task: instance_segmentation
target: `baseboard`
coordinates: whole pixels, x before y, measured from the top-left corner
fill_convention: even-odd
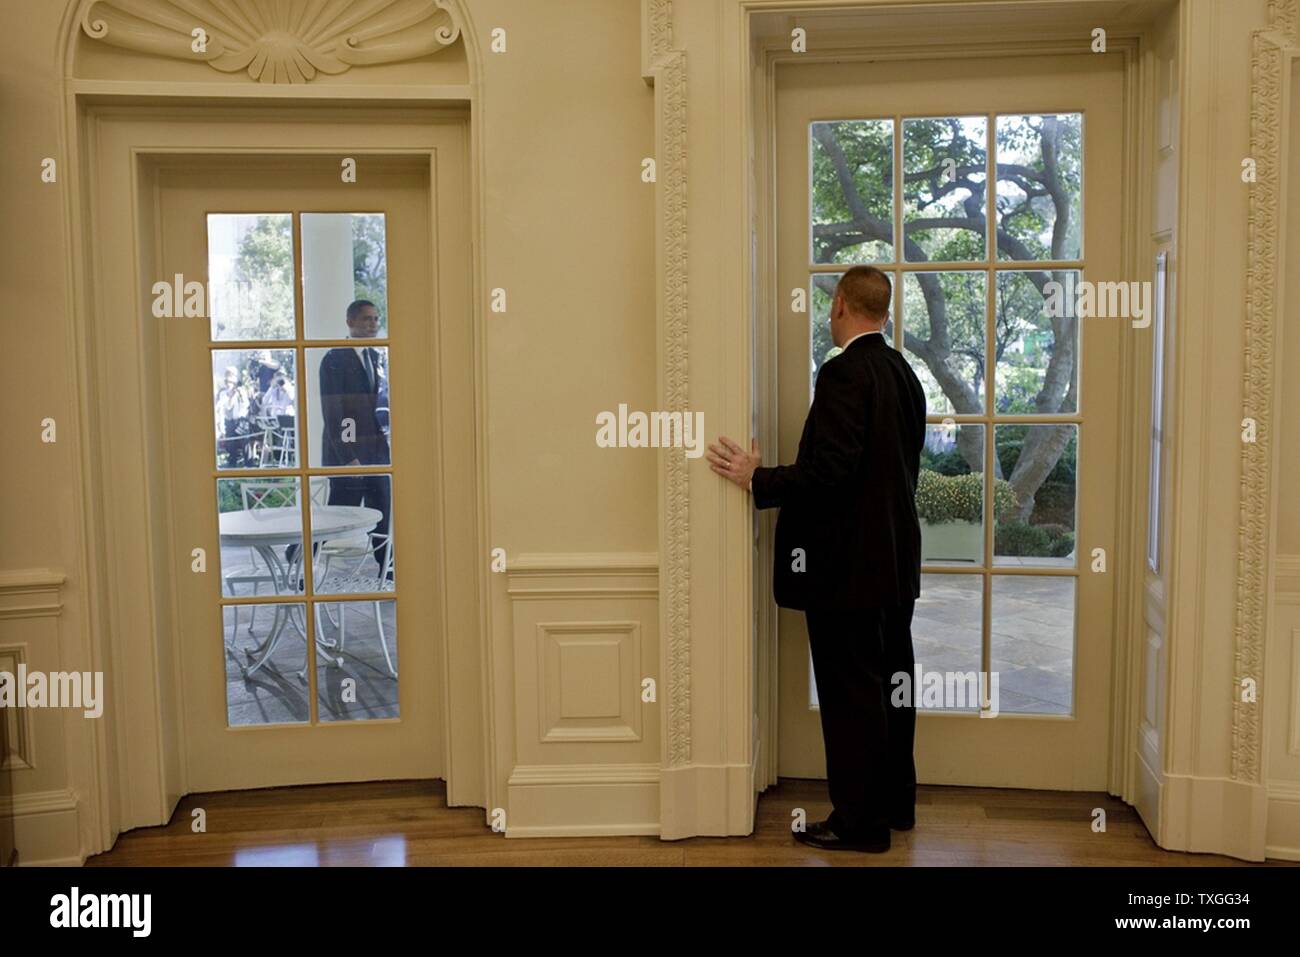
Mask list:
[[[1265,854],[1267,858],[1291,861],[1300,861],[1300,782],[1271,782],[1268,787],[1268,815],[1265,842]]]
[[[671,830],[665,830],[661,835],[666,841],[697,836],[743,836],[753,833],[756,807],[756,769],[754,763],[727,765],[705,765],[695,764],[662,770],[661,787],[663,807],[662,820],[676,822]],[[716,800],[719,794],[725,795],[725,800]]]
[[[1165,849],[1226,855],[1249,861],[1262,861],[1265,857],[1265,835],[1269,801],[1268,789],[1263,785],[1225,778],[1167,774],[1160,816],[1160,830],[1155,832],[1157,843]]]
[[[76,793],[67,788],[27,794],[17,794],[0,801],[0,814],[12,816],[19,866],[81,866],[84,862],[79,843],[79,803]]]
[[[508,812],[505,834],[506,838],[642,835],[659,835],[660,768],[651,764],[623,765],[517,766],[507,780]]]
[[[582,837],[658,836],[661,831],[657,822],[644,822],[639,824],[631,823],[604,825],[565,825],[561,824],[529,826],[510,825],[504,836],[512,839]]]

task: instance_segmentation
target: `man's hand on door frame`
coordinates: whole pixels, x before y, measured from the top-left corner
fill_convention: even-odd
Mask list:
[[[749,489],[754,471],[761,466],[761,454],[757,440],[753,438],[749,454],[729,437],[719,436],[717,442],[708,446],[707,458],[713,471],[736,484],[743,489]]]

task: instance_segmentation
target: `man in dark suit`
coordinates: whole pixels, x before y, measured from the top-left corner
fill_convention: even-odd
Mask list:
[[[756,508],[780,507],[775,539],[774,592],[778,606],[805,611],[822,723],[832,814],[795,837],[818,848],[884,851],[890,847],[890,830],[913,827],[916,781],[913,754],[916,703],[910,694],[905,707],[892,707],[890,676],[903,672],[911,683],[914,664],[910,625],[920,583],[921,540],[914,500],[925,429],[925,396],[907,360],[882,337],[893,293],[888,276],[871,266],[848,269],[837,286],[830,314],[832,339],[843,351],[822,365],[794,464],[764,469],[756,440],[748,453],[725,436],[709,448],[710,468],[753,493]]]
[[[378,349],[363,344],[356,347],[342,347],[329,350],[321,361],[319,379],[323,423],[321,453],[321,466],[326,467],[390,464],[390,448],[381,417],[381,396],[387,396],[383,356]],[[388,475],[350,475],[330,478],[329,505],[362,505],[380,510],[383,518],[370,533],[376,563],[384,570],[384,545],[389,532],[391,512],[391,487]],[[377,307],[369,300],[358,300],[347,306],[346,319],[350,339],[372,339],[377,335],[380,319]]]

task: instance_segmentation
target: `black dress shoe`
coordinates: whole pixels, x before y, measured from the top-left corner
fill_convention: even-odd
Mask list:
[[[910,830],[915,826],[915,802],[910,802],[901,801],[894,804],[888,815],[890,829],[903,831]]]
[[[873,853],[881,853],[889,850],[891,845],[890,833],[886,830],[880,834],[857,836],[846,838],[837,833],[824,821],[810,824],[805,831],[794,834],[796,840],[809,846],[827,850],[852,850]]]

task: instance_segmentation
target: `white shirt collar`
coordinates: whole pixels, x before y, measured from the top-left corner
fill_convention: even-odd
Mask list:
[[[362,365],[366,368],[367,362],[367,351],[375,347],[367,344],[369,340],[349,336],[352,341],[362,343],[352,347]],[[373,367],[377,368],[377,363],[372,358],[371,362]]]

